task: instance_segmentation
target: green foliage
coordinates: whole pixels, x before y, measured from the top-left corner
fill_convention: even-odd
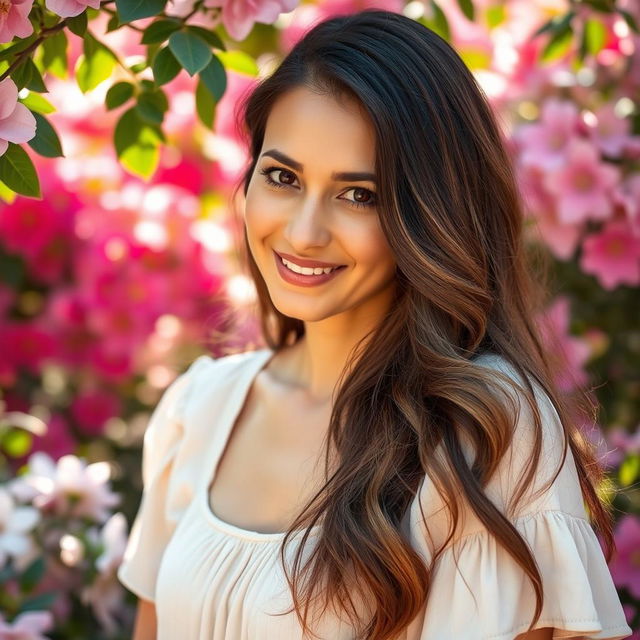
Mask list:
[[[163,42],[173,33],[181,28],[181,22],[173,19],[160,19],[162,20],[157,20],[150,24],[145,31],[141,40],[141,44],[150,44]]]
[[[130,172],[147,180],[156,169],[159,159],[159,145],[166,140],[160,128],[142,118],[137,107],[132,107],[123,114],[117,123],[114,133],[114,141],[116,152],[122,163]]]
[[[40,186],[37,174],[34,166],[28,155],[21,146],[10,142],[6,151],[0,158],[0,180],[7,186],[15,192],[26,196],[40,198]]]
[[[55,76],[61,79],[68,79],[68,63],[67,54],[68,40],[64,31],[59,31],[54,35],[47,38],[42,45],[42,63],[43,69],[51,73]]]
[[[83,48],[84,54],[79,57],[76,67],[76,77],[78,85],[82,92],[85,93],[93,89],[99,84],[110,77],[113,71],[117,61],[117,57],[110,49],[87,32],[84,39],[84,44]]]
[[[181,68],[180,64],[168,46],[159,50],[155,57],[153,64],[153,72],[155,83],[159,86],[166,84],[174,78],[180,72]]]
[[[122,22],[128,22],[154,16],[163,11],[168,0],[116,0],[116,6],[119,17]]]
[[[115,84],[110,87],[105,97],[105,104],[108,111],[116,108],[127,102],[133,95],[135,90],[134,86],[128,82],[123,81]]]
[[[212,128],[215,115],[215,99],[211,93],[204,84],[202,80],[199,79],[196,90],[196,112],[201,122],[208,128]]]
[[[43,115],[37,112],[31,112],[36,120],[36,136],[28,142],[29,146],[42,156],[51,158],[64,156],[59,138],[53,127]]]
[[[192,32],[184,31],[179,31],[171,34],[169,38],[169,47],[177,60],[191,77],[206,67],[212,57],[212,52],[207,42],[197,35]]]

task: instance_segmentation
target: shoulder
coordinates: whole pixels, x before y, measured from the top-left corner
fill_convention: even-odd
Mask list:
[[[195,359],[184,373],[179,377],[184,378],[184,392],[182,400],[182,407],[183,415],[187,415],[201,410],[204,405],[210,406],[218,401],[223,402],[228,399],[240,380],[261,361],[272,352],[268,349],[239,352],[217,357],[209,355],[202,355]]]

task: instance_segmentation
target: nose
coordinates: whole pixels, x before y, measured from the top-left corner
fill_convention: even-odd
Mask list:
[[[308,197],[295,203],[286,225],[284,235],[292,249],[301,254],[314,247],[326,247],[330,241],[331,233],[327,225],[326,215],[320,198]]]

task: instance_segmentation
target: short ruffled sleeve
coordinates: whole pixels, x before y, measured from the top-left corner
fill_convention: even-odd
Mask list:
[[[177,455],[183,441],[184,431],[182,418],[191,382],[199,369],[212,359],[208,356],[200,356],[180,375],[167,387],[151,415],[144,437],[142,459],[142,474],[144,489],[140,505],[131,529],[123,560],[117,574],[121,583],[140,598],[154,601],[156,579],[162,555],[179,519],[181,509],[175,504],[169,504],[168,496]]]
[[[535,628],[553,627],[553,638],[622,639],[633,633],[628,626],[599,541],[587,518],[573,456],[569,448],[560,472],[548,490],[536,497],[537,491],[552,478],[562,459],[562,426],[554,406],[538,384],[533,384],[543,428],[540,464],[533,488],[524,496],[522,506],[514,513],[506,507],[533,448],[533,418],[526,400],[520,402],[513,442],[485,490],[489,498],[513,524],[529,546],[541,574],[544,597],[542,612]],[[527,630],[534,616],[536,601],[532,583],[520,566],[487,530],[468,505],[461,505],[459,529],[435,563],[428,601],[422,613],[410,625],[406,640],[512,640]],[[412,504],[410,515],[410,536],[412,545],[428,563],[446,539],[449,528],[448,510],[426,475],[417,495],[429,527],[425,526],[417,498]],[[480,364],[492,366],[521,382],[520,378],[504,359],[492,356]],[[473,459],[468,448],[464,450],[468,462]]]

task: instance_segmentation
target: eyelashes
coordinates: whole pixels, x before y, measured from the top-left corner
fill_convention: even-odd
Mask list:
[[[269,185],[279,188],[285,188],[291,186],[290,184],[277,182],[271,178],[270,174],[275,171],[278,171],[295,175],[282,167],[273,166],[258,170],[259,172],[264,178]],[[368,193],[372,197],[370,202],[361,202],[354,200],[346,200],[350,204],[356,207],[363,207],[368,208],[376,206],[376,200],[375,193],[371,190],[360,187],[352,187],[347,190],[350,191],[359,189]]]

